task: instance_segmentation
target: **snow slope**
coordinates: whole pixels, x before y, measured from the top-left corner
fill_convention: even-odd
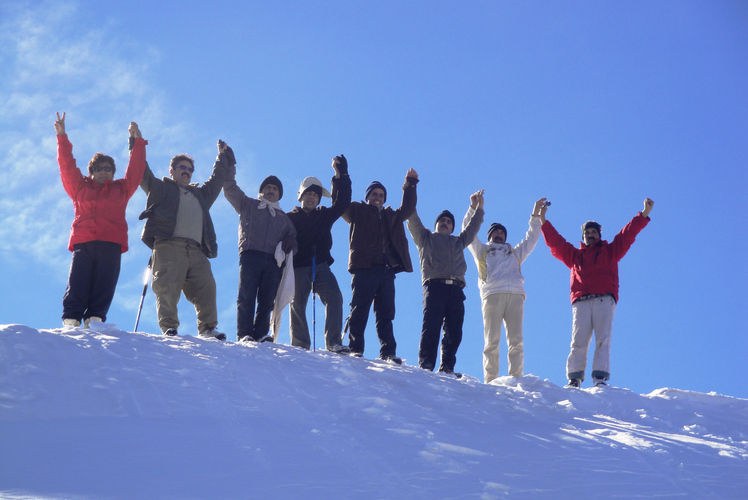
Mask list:
[[[618,387],[567,389],[530,375],[517,379],[505,377],[488,386],[471,377],[457,379],[408,366],[307,351],[283,345],[226,343],[187,336],[174,338],[120,331],[115,325],[102,324],[95,330],[38,330],[20,325],[0,325],[0,498],[137,499],[294,498],[421,498],[438,499],[551,498],[745,498],[748,490],[748,400],[665,388],[643,396]]]

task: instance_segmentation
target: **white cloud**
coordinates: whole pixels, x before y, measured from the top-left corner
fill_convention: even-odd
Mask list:
[[[87,31],[84,13],[74,1],[36,4],[17,2],[3,4],[0,26],[0,55],[4,73],[0,78],[0,179],[5,191],[0,202],[0,255],[13,260],[21,255],[49,266],[57,266],[62,263],[49,258],[50,249],[66,248],[73,216],[72,203],[61,186],[56,159],[56,142],[54,131],[55,112],[67,111],[66,123],[79,168],[84,169],[94,152],[103,151],[116,158],[119,176],[123,174],[127,157],[127,128],[134,115],[142,116],[141,127],[145,132],[158,132],[161,137],[179,137],[183,132],[180,126],[165,126],[163,94],[149,83],[149,69],[159,58],[158,49],[151,47],[135,47],[131,55],[126,53],[134,47],[133,42],[122,38],[115,27],[104,22]],[[141,210],[128,207],[128,222],[131,228],[137,227],[137,216]]]

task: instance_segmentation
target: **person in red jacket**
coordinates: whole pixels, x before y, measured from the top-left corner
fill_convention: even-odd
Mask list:
[[[610,376],[610,353],[612,326],[619,290],[618,263],[627,252],[638,234],[650,222],[649,215],[654,203],[650,198],[644,200],[644,209],[631,220],[615,237],[611,243],[601,239],[601,226],[597,222],[589,221],[582,225],[583,241],[578,249],[566,241],[545,218],[545,211],[541,211],[542,234],[552,254],[571,269],[571,298],[573,317],[571,351],[568,357],[566,369],[569,382],[568,386],[579,387],[584,379],[588,348],[594,331],[596,341],[593,361],[592,378],[595,386],[605,385]]]
[[[88,165],[88,176],[84,176],[78,167],[72,153],[73,146],[68,139],[65,129],[65,112],[61,118],[58,112],[54,126],[57,133],[59,169],[64,189],[74,202],[74,216],[68,248],[73,254],[67,287],[63,299],[63,327],[79,327],[82,321],[87,329],[92,321],[105,321],[113,298],[120,271],[121,254],[128,250],[128,229],[125,215],[127,204],[141,182],[146,165],[145,141],[135,122],[131,122],[129,128],[130,136],[136,138],[124,179],[113,180],[116,169],[114,159],[100,152],[95,154]]]

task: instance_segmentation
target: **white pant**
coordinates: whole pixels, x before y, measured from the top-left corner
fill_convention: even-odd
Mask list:
[[[484,382],[488,383],[499,376],[499,346],[501,339],[501,327],[503,322],[505,328],[508,348],[507,358],[508,362],[508,371],[510,375],[517,378],[523,375],[524,352],[523,333],[524,295],[507,293],[496,293],[485,297],[482,301],[482,309],[484,325],[484,338],[485,342],[483,354]]]
[[[592,377],[608,380],[610,373],[610,354],[612,327],[616,306],[616,302],[611,295],[591,299],[581,300],[572,303],[573,319],[571,351],[568,357],[566,369],[568,378],[584,380],[584,372],[586,367],[587,355],[593,332],[595,336],[595,348],[594,352]]]

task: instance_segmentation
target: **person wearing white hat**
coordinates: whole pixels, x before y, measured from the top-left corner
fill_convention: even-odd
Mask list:
[[[348,354],[349,348],[342,345],[342,330],[343,298],[336,278],[330,269],[334,260],[331,255],[332,239],[331,230],[334,223],[348,207],[351,201],[351,185],[346,158],[342,155],[334,157],[331,164],[335,174],[332,180],[332,195],[316,177],[307,177],[302,181],[298,193],[298,201],[302,204],[293,209],[288,215],[297,232],[298,253],[294,256],[295,294],[289,310],[290,320],[290,336],[292,345],[308,349],[312,346],[306,314],[308,300],[314,284],[314,291],[325,307],[325,345],[327,350],[341,354]],[[322,197],[332,198],[332,203],[330,207],[320,205]]]

